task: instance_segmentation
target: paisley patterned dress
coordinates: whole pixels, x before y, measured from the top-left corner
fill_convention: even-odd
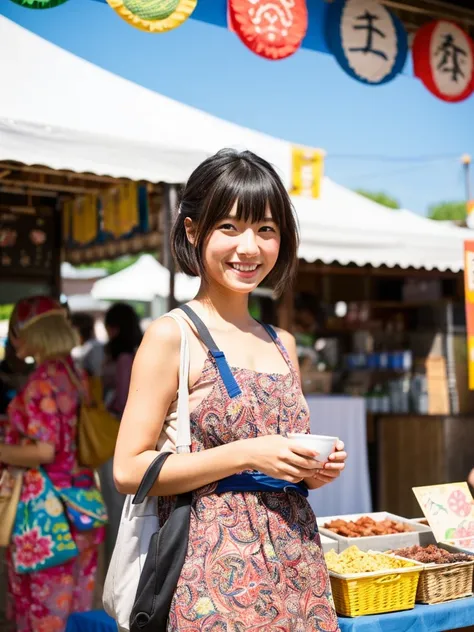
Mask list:
[[[194,492],[188,551],[170,611],[168,632],[308,632],[313,631],[336,632],[340,629],[333,605],[330,585],[314,514],[306,498],[295,491],[279,492],[227,492],[215,494],[216,483]],[[309,431],[309,412],[300,388],[299,378],[280,340],[275,340],[290,369],[287,374],[265,374],[246,369],[231,368],[242,393],[232,400],[228,395],[212,356],[208,356],[200,378],[190,391],[190,404],[193,400],[193,392],[207,386],[207,393],[191,413],[192,451],[203,450],[234,441],[262,435]],[[170,507],[171,499],[162,499],[160,503],[160,518],[166,520]]]

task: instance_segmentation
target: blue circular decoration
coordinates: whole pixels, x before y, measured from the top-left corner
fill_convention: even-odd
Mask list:
[[[354,79],[369,85],[379,85],[392,81],[403,69],[408,55],[408,38],[402,23],[389,9],[375,0],[334,0],[328,7],[326,13],[325,33],[327,46],[345,72]]]

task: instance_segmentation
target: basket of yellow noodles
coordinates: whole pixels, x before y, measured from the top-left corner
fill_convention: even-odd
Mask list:
[[[355,545],[338,554],[334,551],[329,551],[325,557],[330,576],[333,596],[337,613],[343,616],[353,617],[413,609],[415,600],[420,573],[424,569],[422,564],[381,553],[360,551]]]

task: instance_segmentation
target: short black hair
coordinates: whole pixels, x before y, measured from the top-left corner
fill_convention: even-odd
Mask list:
[[[115,337],[108,341],[105,349],[107,354],[112,360],[116,360],[120,354],[125,353],[134,354],[139,346],[143,336],[138,315],[132,306],[126,303],[118,302],[112,305],[105,314],[105,327],[113,327],[117,329],[117,333]]]
[[[78,330],[81,337],[84,341],[88,341],[94,337],[94,318],[90,314],[81,312],[79,313],[75,313],[71,315],[71,322],[72,326]]]
[[[292,282],[297,268],[297,253],[299,241],[296,217],[290,198],[278,174],[270,163],[250,151],[239,152],[232,149],[223,149],[200,164],[191,175],[181,195],[179,210],[172,230],[171,241],[173,253],[177,263],[182,271],[191,276],[205,277],[203,249],[207,239],[216,223],[228,216],[233,206],[237,201],[237,218],[245,221],[260,222],[264,220],[266,209],[270,208],[273,219],[279,228],[281,236],[280,248],[277,262],[267,278],[268,282],[279,295]],[[196,244],[191,244],[187,238],[184,221],[187,216],[196,224]]]

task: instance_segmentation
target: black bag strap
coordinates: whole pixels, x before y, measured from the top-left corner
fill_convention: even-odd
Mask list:
[[[145,500],[157,479],[166,459],[173,453],[170,452],[159,453],[148,467],[144,475],[136,493],[132,501],[132,504],[140,504]]]
[[[216,363],[219,372],[228,393],[229,397],[233,398],[241,394],[241,390],[234,377],[225,357],[225,355],[217,346],[205,324],[189,305],[182,305],[180,308],[189,318],[193,323],[201,339],[212,355]]]
[[[187,554],[192,502],[192,491],[177,495],[175,505],[166,521],[159,530],[152,535],[144,565],[141,571],[134,603],[130,615],[129,624],[130,632],[166,632],[171,604]],[[143,502],[157,478],[166,459],[170,456],[171,452],[165,452],[158,455],[147,469],[137,492],[132,502],[136,504]]]
[[[201,319],[189,305],[185,304],[180,306],[179,310],[180,309],[188,316],[193,323],[197,330],[201,339],[205,345],[209,350],[213,354],[220,351],[210,333],[207,327]]]

